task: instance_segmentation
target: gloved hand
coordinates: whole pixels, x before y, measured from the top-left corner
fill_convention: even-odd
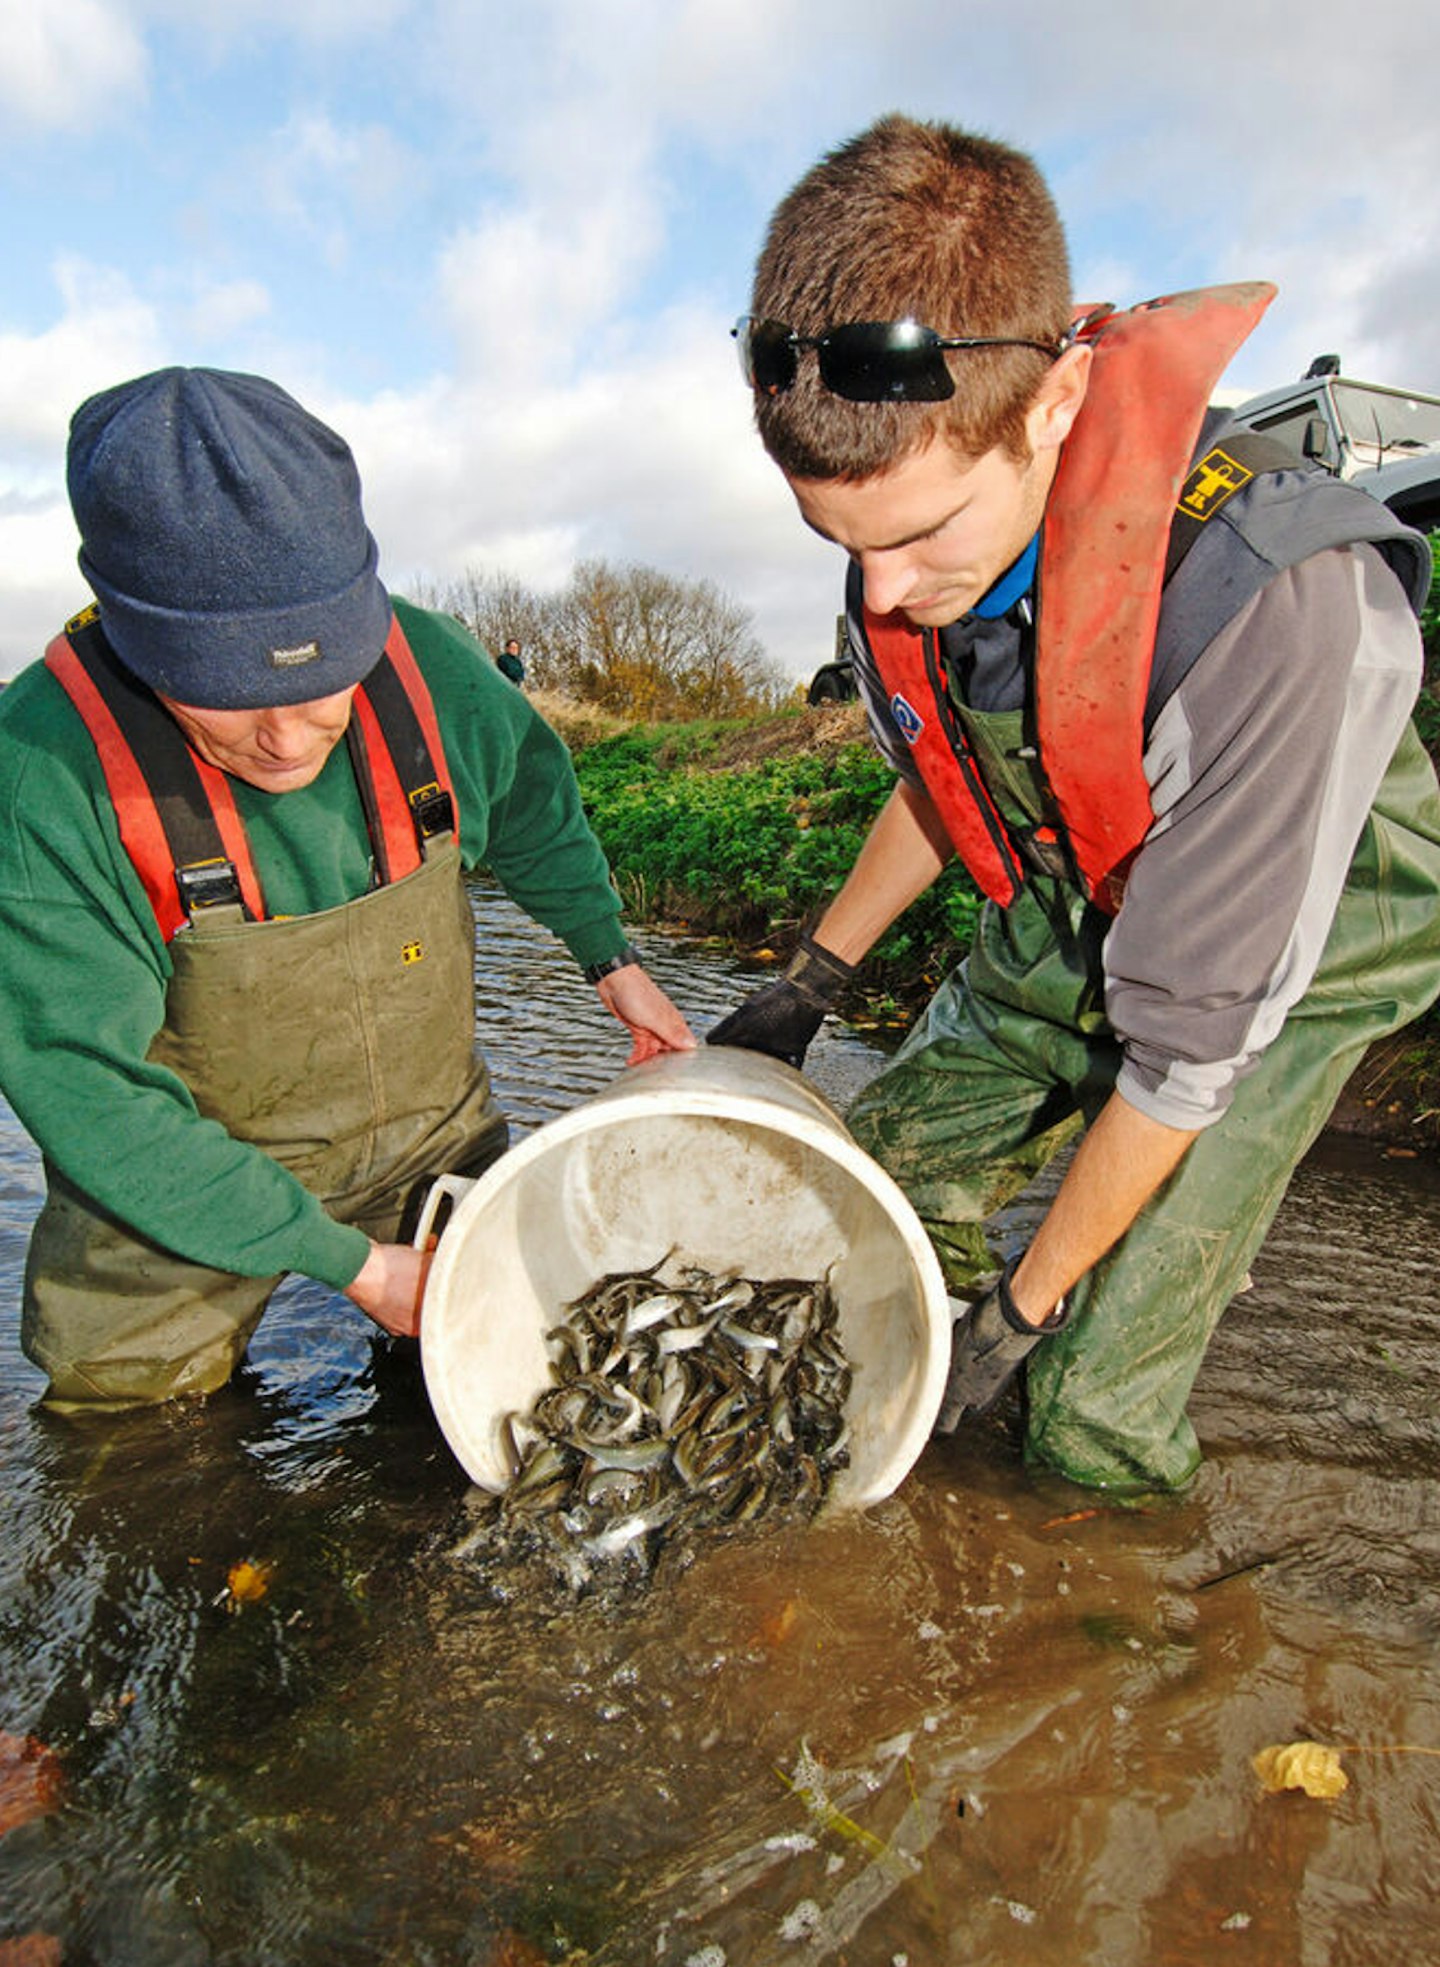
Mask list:
[[[951,1435],[963,1419],[989,1412],[1036,1344],[1064,1326],[1070,1314],[1065,1298],[1038,1328],[1023,1318],[1011,1296],[1010,1281],[1022,1257],[1016,1255],[1005,1266],[993,1287],[975,1303],[956,1304],[949,1375],[934,1434]]]
[[[856,969],[817,943],[808,933],[804,934],[783,976],[750,995],[706,1035],[706,1044],[736,1046],[766,1053],[799,1068],[809,1045],[828,1011],[835,1009]]]

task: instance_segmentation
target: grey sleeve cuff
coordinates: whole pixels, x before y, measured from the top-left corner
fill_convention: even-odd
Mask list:
[[[1220,1121],[1229,1106],[1239,1074],[1229,1062],[1218,1066],[1190,1066],[1172,1063],[1159,1079],[1127,1060],[1122,1065],[1114,1087],[1132,1107],[1158,1123],[1186,1132],[1200,1132]]]

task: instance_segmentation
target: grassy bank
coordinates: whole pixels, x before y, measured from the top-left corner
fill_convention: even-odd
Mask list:
[[[611,861],[631,922],[679,925],[754,955],[786,956],[805,921],[839,885],[894,780],[867,742],[859,706],[830,706],[731,723],[625,727],[618,720],[551,700],[540,706],[570,743],[588,812]],[[865,966],[865,1020],[906,1023],[969,944],[980,900],[965,874],[953,867],[880,943]],[[1348,1131],[1370,1134],[1390,1144],[1440,1152],[1440,1012],[1372,1050],[1348,1091],[1337,1118]],[[1420,722],[1433,751],[1440,742],[1440,703],[1432,687],[1421,700]]]
[[[729,723],[637,726],[603,737],[586,736],[561,714],[555,717],[572,747],[587,809],[606,850],[631,920],[677,923],[755,955],[787,955],[804,923],[840,885],[893,784],[893,774],[867,743],[858,706],[835,706]],[[980,900],[964,872],[956,866],[882,939],[866,966],[870,1016],[905,1018],[969,944]]]

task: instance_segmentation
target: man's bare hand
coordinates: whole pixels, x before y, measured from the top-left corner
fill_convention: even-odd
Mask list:
[[[421,1305],[431,1254],[403,1244],[371,1243],[369,1255],[345,1295],[388,1333],[404,1337],[418,1337]]]
[[[602,978],[595,988],[606,1007],[629,1031],[635,1043],[626,1065],[634,1065],[666,1051],[695,1049],[696,1041],[682,1013],[641,965],[630,963]]]

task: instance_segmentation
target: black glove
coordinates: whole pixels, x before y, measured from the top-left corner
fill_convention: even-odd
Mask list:
[[[783,977],[763,987],[745,1000],[706,1035],[706,1044],[730,1045],[766,1053],[799,1068],[827,1012],[834,1009],[854,975],[854,967],[821,946],[804,933]]]
[[[963,1419],[989,1412],[1036,1344],[1063,1327],[1069,1316],[1068,1302],[1063,1299],[1043,1325],[1036,1327],[1022,1317],[1011,1296],[1010,1281],[1022,1257],[1009,1260],[992,1289],[976,1302],[959,1306],[955,1316],[949,1374],[934,1434],[951,1435]]]

